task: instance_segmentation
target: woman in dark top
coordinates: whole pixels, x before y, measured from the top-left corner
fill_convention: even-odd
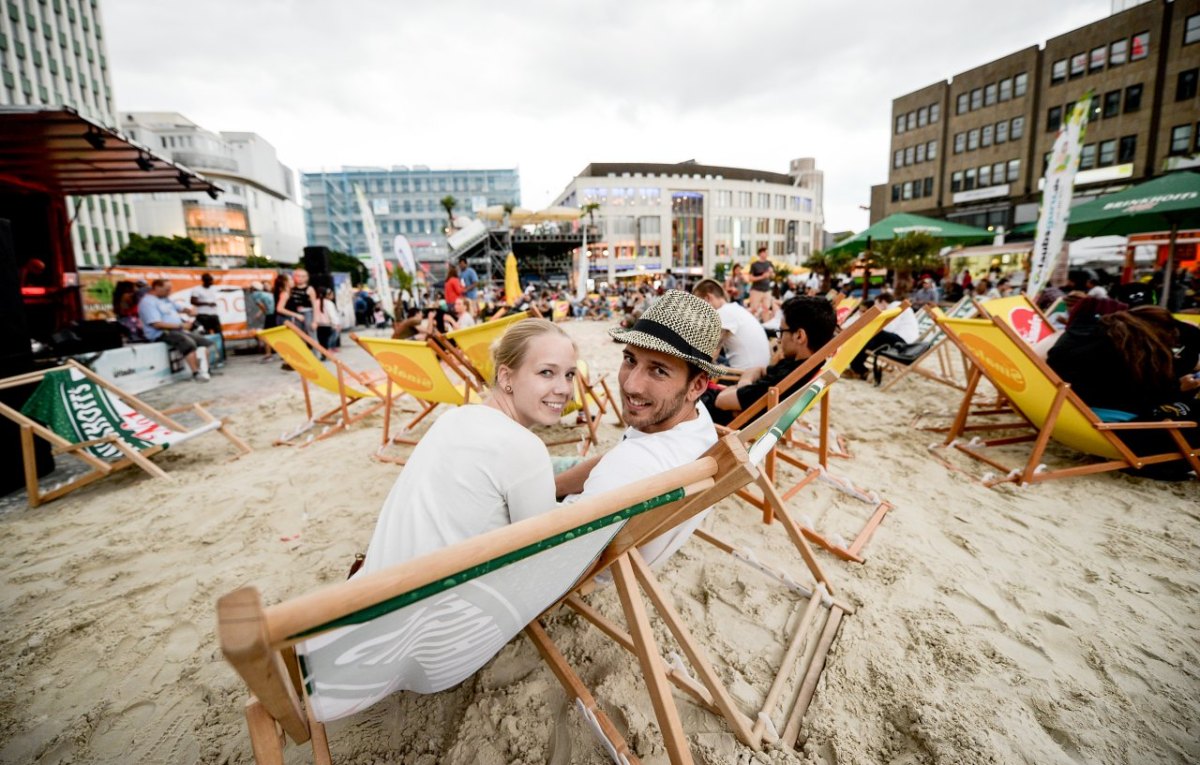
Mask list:
[[[1200,328],[1175,320],[1167,310],[1156,306],[1142,306],[1128,310],[1110,311],[1115,301],[1086,298],[1074,308],[1066,330],[1047,355],[1047,362],[1072,388],[1086,404],[1115,420],[1139,421],[1184,420],[1200,422],[1196,396],[1200,383],[1194,376],[1200,357]],[[1162,433],[1129,434],[1128,440],[1135,451],[1172,448]],[[1192,443],[1200,443],[1200,433],[1185,431],[1185,435]]]
[[[277,311],[291,320],[303,331],[307,334],[312,335],[314,331],[313,317],[315,304],[317,300],[315,290],[309,283],[309,274],[304,268],[298,268],[292,274],[293,286],[287,291],[282,304],[283,308],[279,308],[280,303],[277,299]]]

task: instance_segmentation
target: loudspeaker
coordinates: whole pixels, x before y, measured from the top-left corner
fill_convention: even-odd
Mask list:
[[[320,274],[326,274],[330,272],[329,259],[329,248],[322,246],[309,246],[304,248],[303,260],[305,269],[313,276]]]

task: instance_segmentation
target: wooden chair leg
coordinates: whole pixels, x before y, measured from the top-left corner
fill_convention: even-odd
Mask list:
[[[256,765],[283,765],[283,735],[276,722],[257,699],[252,696],[248,701],[244,709]]]
[[[653,634],[628,555],[621,555],[612,567],[614,579],[637,654],[671,765],[693,765],[694,761],[682,729],[682,724],[665,675],[659,661]]]
[[[35,446],[32,428],[23,424],[20,429],[20,436],[22,447],[22,454],[25,480],[27,489],[28,499],[30,507],[37,507],[41,502],[41,498],[36,466]]]

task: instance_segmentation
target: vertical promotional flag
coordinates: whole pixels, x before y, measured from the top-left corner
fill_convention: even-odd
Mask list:
[[[1090,90],[1077,104],[1061,125],[1053,147],[1044,180],[1042,203],[1033,247],[1030,271],[1026,292],[1034,300],[1048,282],[1061,254],[1068,222],[1074,183],[1093,94]]]
[[[394,308],[388,274],[381,244],[378,228],[370,206],[361,185],[356,184],[354,188],[362,220],[364,230],[372,263],[372,268],[381,304],[385,312],[390,316],[395,317]]]

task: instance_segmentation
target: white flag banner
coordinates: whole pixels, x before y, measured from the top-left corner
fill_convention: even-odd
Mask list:
[[[354,188],[372,263],[372,269],[381,305],[387,314],[394,317],[395,314],[387,270],[378,229],[371,206],[368,201],[361,185],[356,184]]]
[[[1034,300],[1048,282],[1062,253],[1083,139],[1093,94],[1089,91],[1077,104],[1061,125],[1054,144],[1044,180],[1042,203],[1033,246],[1030,271],[1025,293]]]
[[[394,236],[394,254],[401,267],[409,274],[415,276],[417,270],[416,265],[415,257],[410,244],[406,237],[401,234]]]

